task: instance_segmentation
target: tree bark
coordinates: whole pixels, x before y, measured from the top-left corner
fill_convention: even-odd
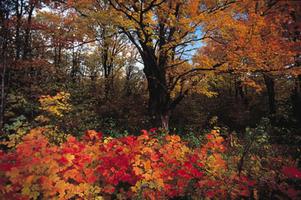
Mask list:
[[[16,56],[16,60],[20,59],[21,53],[21,35],[20,37],[21,25],[22,21],[23,9],[24,4],[23,0],[20,1],[18,0],[16,1],[15,2],[15,8],[17,21],[16,22],[15,40]]]
[[[295,86],[291,96],[292,106],[292,110],[293,114],[298,121],[300,122],[301,120],[301,75],[300,75],[296,78],[295,82]]]
[[[169,121],[170,103],[170,93],[167,91],[166,74],[164,66],[165,65],[161,66],[156,63],[155,56],[149,55],[143,55],[142,58],[144,62],[144,72],[146,76],[148,83],[149,98],[148,105],[149,112],[150,116],[154,119],[153,125],[162,127],[168,130]]]
[[[170,114],[168,113],[164,113],[166,114],[162,114],[161,117],[161,125],[163,129],[168,131],[169,129],[169,122]]]
[[[31,34],[32,18],[33,12],[35,7],[34,3],[31,3],[28,14],[27,22],[27,26],[25,30],[24,46],[23,53],[23,59],[28,59],[28,55],[30,58],[31,54]]]
[[[2,58],[3,59],[1,65],[2,69],[1,74],[1,102],[0,106],[1,104],[0,111],[0,130],[2,130],[4,122],[4,115],[5,99],[5,82],[6,66],[6,59],[4,55]]]
[[[242,81],[238,79],[236,79],[235,82],[235,97],[237,98],[239,97],[243,100],[245,96],[244,93],[242,83]]]
[[[9,15],[9,11],[7,10],[3,10],[3,12],[1,12],[1,22],[1,33],[0,33],[2,38],[1,45],[1,57],[0,61],[1,73],[1,89],[0,116],[0,130],[2,130],[4,122],[4,118],[5,102],[5,95],[6,97],[5,90],[5,86],[6,88],[5,81],[6,77],[7,61],[7,55],[8,37],[9,37],[8,33],[8,29],[6,20],[7,20]]]
[[[271,75],[270,75],[266,73],[263,74],[265,84],[266,86],[268,98],[269,106],[269,110],[270,114],[274,114],[276,112],[275,95],[275,85],[274,80]]]

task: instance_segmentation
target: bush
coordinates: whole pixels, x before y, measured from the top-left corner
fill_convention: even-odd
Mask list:
[[[262,198],[274,195],[296,199],[301,196],[296,186],[301,177],[298,169],[292,166],[278,166],[279,171],[270,170],[271,174],[276,173],[278,177],[270,175],[268,180],[257,177],[243,172],[239,176],[234,164],[236,159],[227,159],[227,149],[223,138],[216,129],[206,135],[200,146],[191,149],[178,135],[160,134],[155,128],[150,131],[143,130],[141,136],[128,136],[116,138],[103,138],[102,133],[90,130],[79,140],[69,135],[66,141],[58,145],[51,144],[43,134],[46,129],[38,128],[30,131],[16,147],[15,150],[5,153],[1,151],[0,160],[0,195],[5,198],[12,199],[139,199],[156,199],[185,198],[200,199],[200,197],[210,199],[233,199],[258,196]],[[272,189],[263,188],[267,193],[260,192],[264,186]]]

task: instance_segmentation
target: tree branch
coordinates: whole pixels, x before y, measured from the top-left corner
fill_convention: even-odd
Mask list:
[[[178,76],[175,80],[170,89],[171,90],[173,90],[176,85],[178,82],[179,81],[184,77],[189,75],[194,72],[203,71],[212,71],[221,66],[226,63],[224,63],[223,61],[223,63],[219,63],[212,66],[212,68],[195,68],[187,71]]]

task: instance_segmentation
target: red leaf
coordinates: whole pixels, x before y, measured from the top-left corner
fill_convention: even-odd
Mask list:
[[[287,176],[289,178],[294,178],[301,179],[301,171],[295,167],[284,167],[282,170],[283,174]]]

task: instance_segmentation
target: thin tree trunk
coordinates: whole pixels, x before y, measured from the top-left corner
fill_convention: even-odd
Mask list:
[[[6,66],[6,61],[5,56],[1,57],[3,58],[2,64],[1,68],[2,66],[1,79],[1,100],[0,117],[0,130],[2,130],[4,122],[4,115],[5,99],[5,82]]]
[[[129,97],[132,93],[131,86],[130,87],[130,82],[132,70],[132,66],[129,66],[126,72],[125,83],[124,87],[125,95],[125,96]]]
[[[7,48],[8,34],[8,30],[6,21],[8,18],[8,10],[7,13],[1,13],[1,26],[2,24],[1,30],[1,34],[3,41],[2,39],[1,46],[1,57],[0,61],[1,73],[1,91],[0,110],[0,130],[2,130],[4,122],[4,118],[5,100],[5,86],[6,88],[5,81],[6,76],[7,60]]]
[[[2,69],[1,74],[1,93],[0,116],[0,130],[2,130],[4,122],[4,117],[5,99],[5,87],[6,69],[7,65],[6,64],[6,41],[3,42],[2,49],[2,56],[1,54],[2,60],[1,65],[0,65]],[[4,36],[7,36],[6,31],[7,30],[3,30],[5,31]],[[6,40],[6,37],[3,39]]]
[[[21,39],[20,35],[21,27],[22,18],[23,10],[23,0],[20,1],[20,5],[18,0],[16,1],[15,2],[15,6],[17,19],[16,24],[15,40],[16,56],[16,60],[20,59],[21,53]]]
[[[169,129],[169,117],[170,117],[168,113],[164,114],[162,114],[161,117],[161,125],[164,130],[168,131]]]
[[[75,51],[74,45],[73,43],[72,54],[72,63],[71,76],[72,82],[75,83],[77,79],[77,75],[78,71],[77,66],[78,68],[77,63],[77,55]]]
[[[58,55],[57,62],[57,66],[60,66],[61,64],[61,54],[62,48],[60,43],[59,42],[58,49],[58,53],[57,57]]]
[[[296,88],[297,86],[297,92],[299,92],[300,94],[301,90],[301,75],[298,75],[297,80],[296,86],[297,84]]]
[[[229,91],[229,96],[232,97],[232,86],[233,88],[232,82],[232,78],[230,78],[229,80],[229,84],[230,82],[228,93]]]
[[[108,100],[110,96],[111,92],[111,87],[112,69],[112,64],[114,64],[110,62],[109,55],[109,45],[107,39],[107,32],[106,28],[103,28],[102,36],[101,34],[103,44],[102,45],[102,55],[101,53],[102,61],[102,65],[104,72],[105,86],[104,84],[105,99]]]
[[[295,80],[295,86],[291,96],[292,106],[292,110],[293,114],[298,121],[300,122],[301,120],[301,75],[299,75]]]
[[[31,56],[31,31],[32,21],[32,17],[35,6],[32,4],[31,6],[30,4],[30,9],[28,14],[27,25],[25,32],[24,44],[23,55],[23,59],[26,59]]]

